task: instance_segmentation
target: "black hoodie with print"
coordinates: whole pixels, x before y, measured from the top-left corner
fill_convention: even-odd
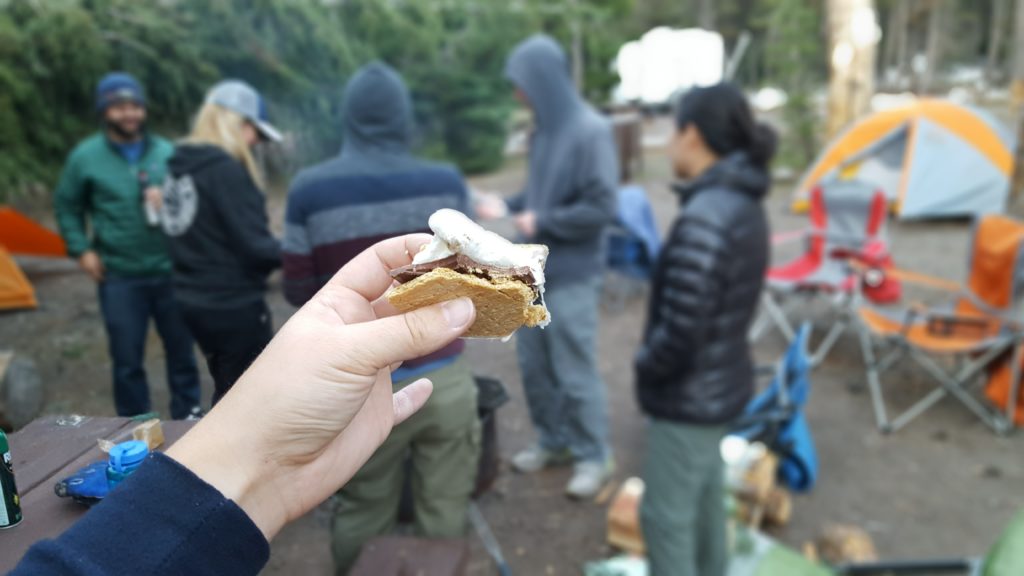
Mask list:
[[[168,164],[169,175],[164,187],[164,208],[161,215],[163,229],[169,238],[169,246],[174,268],[175,294],[178,300],[195,307],[220,309],[246,306],[262,299],[266,288],[266,277],[281,264],[280,243],[269,231],[264,197],[242,163],[217,146],[200,144],[179,145]]]

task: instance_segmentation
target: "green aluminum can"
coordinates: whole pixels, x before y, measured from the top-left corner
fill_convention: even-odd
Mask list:
[[[3,460],[0,464],[0,501],[0,529],[10,528],[20,523],[22,519],[22,514],[19,497],[15,482],[12,459],[7,438],[4,432],[0,429],[0,456]]]

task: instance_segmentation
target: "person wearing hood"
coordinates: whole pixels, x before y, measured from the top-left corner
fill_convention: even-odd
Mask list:
[[[170,417],[183,420],[199,408],[200,382],[193,349],[193,341],[174,297],[171,261],[161,233],[154,220],[169,159],[175,149],[170,142],[146,130],[146,100],[142,85],[128,73],[115,72],[105,75],[97,84],[95,110],[103,125],[101,130],[79,143],[70,154],[54,194],[55,216],[68,253],[95,282],[111,358],[115,407],[118,416],[134,416],[152,411],[144,360],[148,328],[151,318],[161,338],[166,356],[166,379],[171,394]]]
[[[765,125],[757,123],[742,92],[731,84],[721,84],[689,91],[676,110],[676,132],[669,150],[676,174],[687,182],[677,188],[682,206],[664,245],[652,281],[647,324],[635,364],[638,397],[642,409],[651,419],[643,477],[646,487],[641,509],[641,521],[652,576],[723,576],[727,565],[725,515],[722,493],[722,464],[719,445],[729,423],[742,413],[753,392],[754,370],[746,334],[758,303],[769,256],[769,229],[762,202],[770,187],[769,162],[775,150],[776,135]]]
[[[522,240],[548,245],[550,252],[546,267],[546,302],[553,320],[545,330],[530,330],[517,333],[517,353],[531,418],[539,437],[537,443],[514,456],[512,463],[517,472],[531,473],[556,464],[574,463],[574,473],[566,488],[567,496],[582,499],[596,495],[612,473],[605,386],[596,365],[600,284],[604,269],[603,237],[606,227],[614,221],[618,180],[617,157],[611,124],[581,98],[571,79],[568,61],[562,48],[548,36],[538,34],[520,43],[508,57],[504,74],[515,85],[517,98],[532,110],[535,126],[529,142],[528,177],[523,193],[506,201]],[[479,208],[483,217],[499,217],[505,209],[484,201]]]
[[[385,64],[374,61],[351,77],[343,93],[343,145],[340,155],[297,174],[287,200],[284,247],[284,287],[287,300],[299,307],[312,298],[346,263],[381,239],[413,232],[427,231],[427,219],[438,209],[468,210],[468,192],[461,174],[454,167],[418,159],[409,152],[414,125],[411,99],[401,76]],[[425,357],[404,362],[391,376],[396,393],[423,377],[433,382],[434,394],[420,413],[398,426],[371,459],[335,497],[335,513],[332,523],[332,550],[337,574],[347,574],[366,540],[394,530],[406,475],[410,470],[416,535],[433,538],[457,538],[465,535],[468,504],[475,485],[479,457],[480,427],[477,415],[477,391],[469,366],[462,358],[463,340],[457,340]]]
[[[280,243],[269,231],[263,188],[264,179],[251,150],[262,140],[280,141],[280,133],[266,121],[264,100],[250,85],[233,79],[217,83],[208,93],[187,139],[177,148],[168,165],[170,175],[164,186],[160,220],[169,243],[174,269],[175,293],[187,324],[206,359],[215,385],[212,403],[216,405],[274,336],[271,315],[264,300],[267,276],[281,264]]]

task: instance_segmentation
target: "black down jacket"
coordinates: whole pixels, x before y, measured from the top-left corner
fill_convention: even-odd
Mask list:
[[[681,213],[673,224],[654,275],[644,340],[635,362],[639,401],[644,412],[656,418],[699,424],[722,424],[741,414],[753,391],[754,370],[747,339],[748,328],[757,306],[769,255],[769,229],[761,202],[771,182],[765,170],[752,164],[742,152],[723,158],[694,181],[676,189],[681,195]]]

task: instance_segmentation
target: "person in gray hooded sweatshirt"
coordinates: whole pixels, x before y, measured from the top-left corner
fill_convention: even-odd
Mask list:
[[[384,238],[427,230],[427,218],[439,208],[468,210],[468,193],[460,173],[453,167],[421,160],[409,153],[413,122],[411,99],[401,76],[389,67],[376,61],[361,68],[349,81],[344,92],[343,116],[344,146],[339,156],[300,172],[293,183],[287,202],[284,249],[284,289],[287,300],[302,306],[351,259]],[[462,359],[463,340],[457,340],[426,357],[406,361],[390,375],[396,391],[423,377],[432,380],[435,391],[421,412],[395,428],[374,456],[338,494],[332,526],[332,549],[337,574],[347,574],[366,540],[391,531],[395,525],[406,472],[410,471],[417,536],[452,539],[464,535],[470,496],[474,487],[480,448],[480,429],[477,413],[477,391],[468,363]],[[411,454],[411,467],[405,466]]]
[[[533,111],[534,128],[529,145],[529,174],[523,193],[506,201],[523,241],[546,244],[550,250],[545,273],[547,280],[546,301],[553,319],[545,330],[524,330],[517,333],[517,350],[532,421],[539,435],[539,443],[514,456],[513,465],[519,472],[533,472],[554,464],[574,462],[574,474],[566,489],[568,496],[585,499],[599,492],[613,468],[608,441],[608,419],[605,387],[596,365],[600,280],[603,273],[603,236],[606,226],[613,221],[618,173],[617,158],[611,124],[582,99],[572,82],[567,57],[559,45],[546,35],[536,35],[520,43],[508,58],[504,74],[516,86],[516,96]]]

